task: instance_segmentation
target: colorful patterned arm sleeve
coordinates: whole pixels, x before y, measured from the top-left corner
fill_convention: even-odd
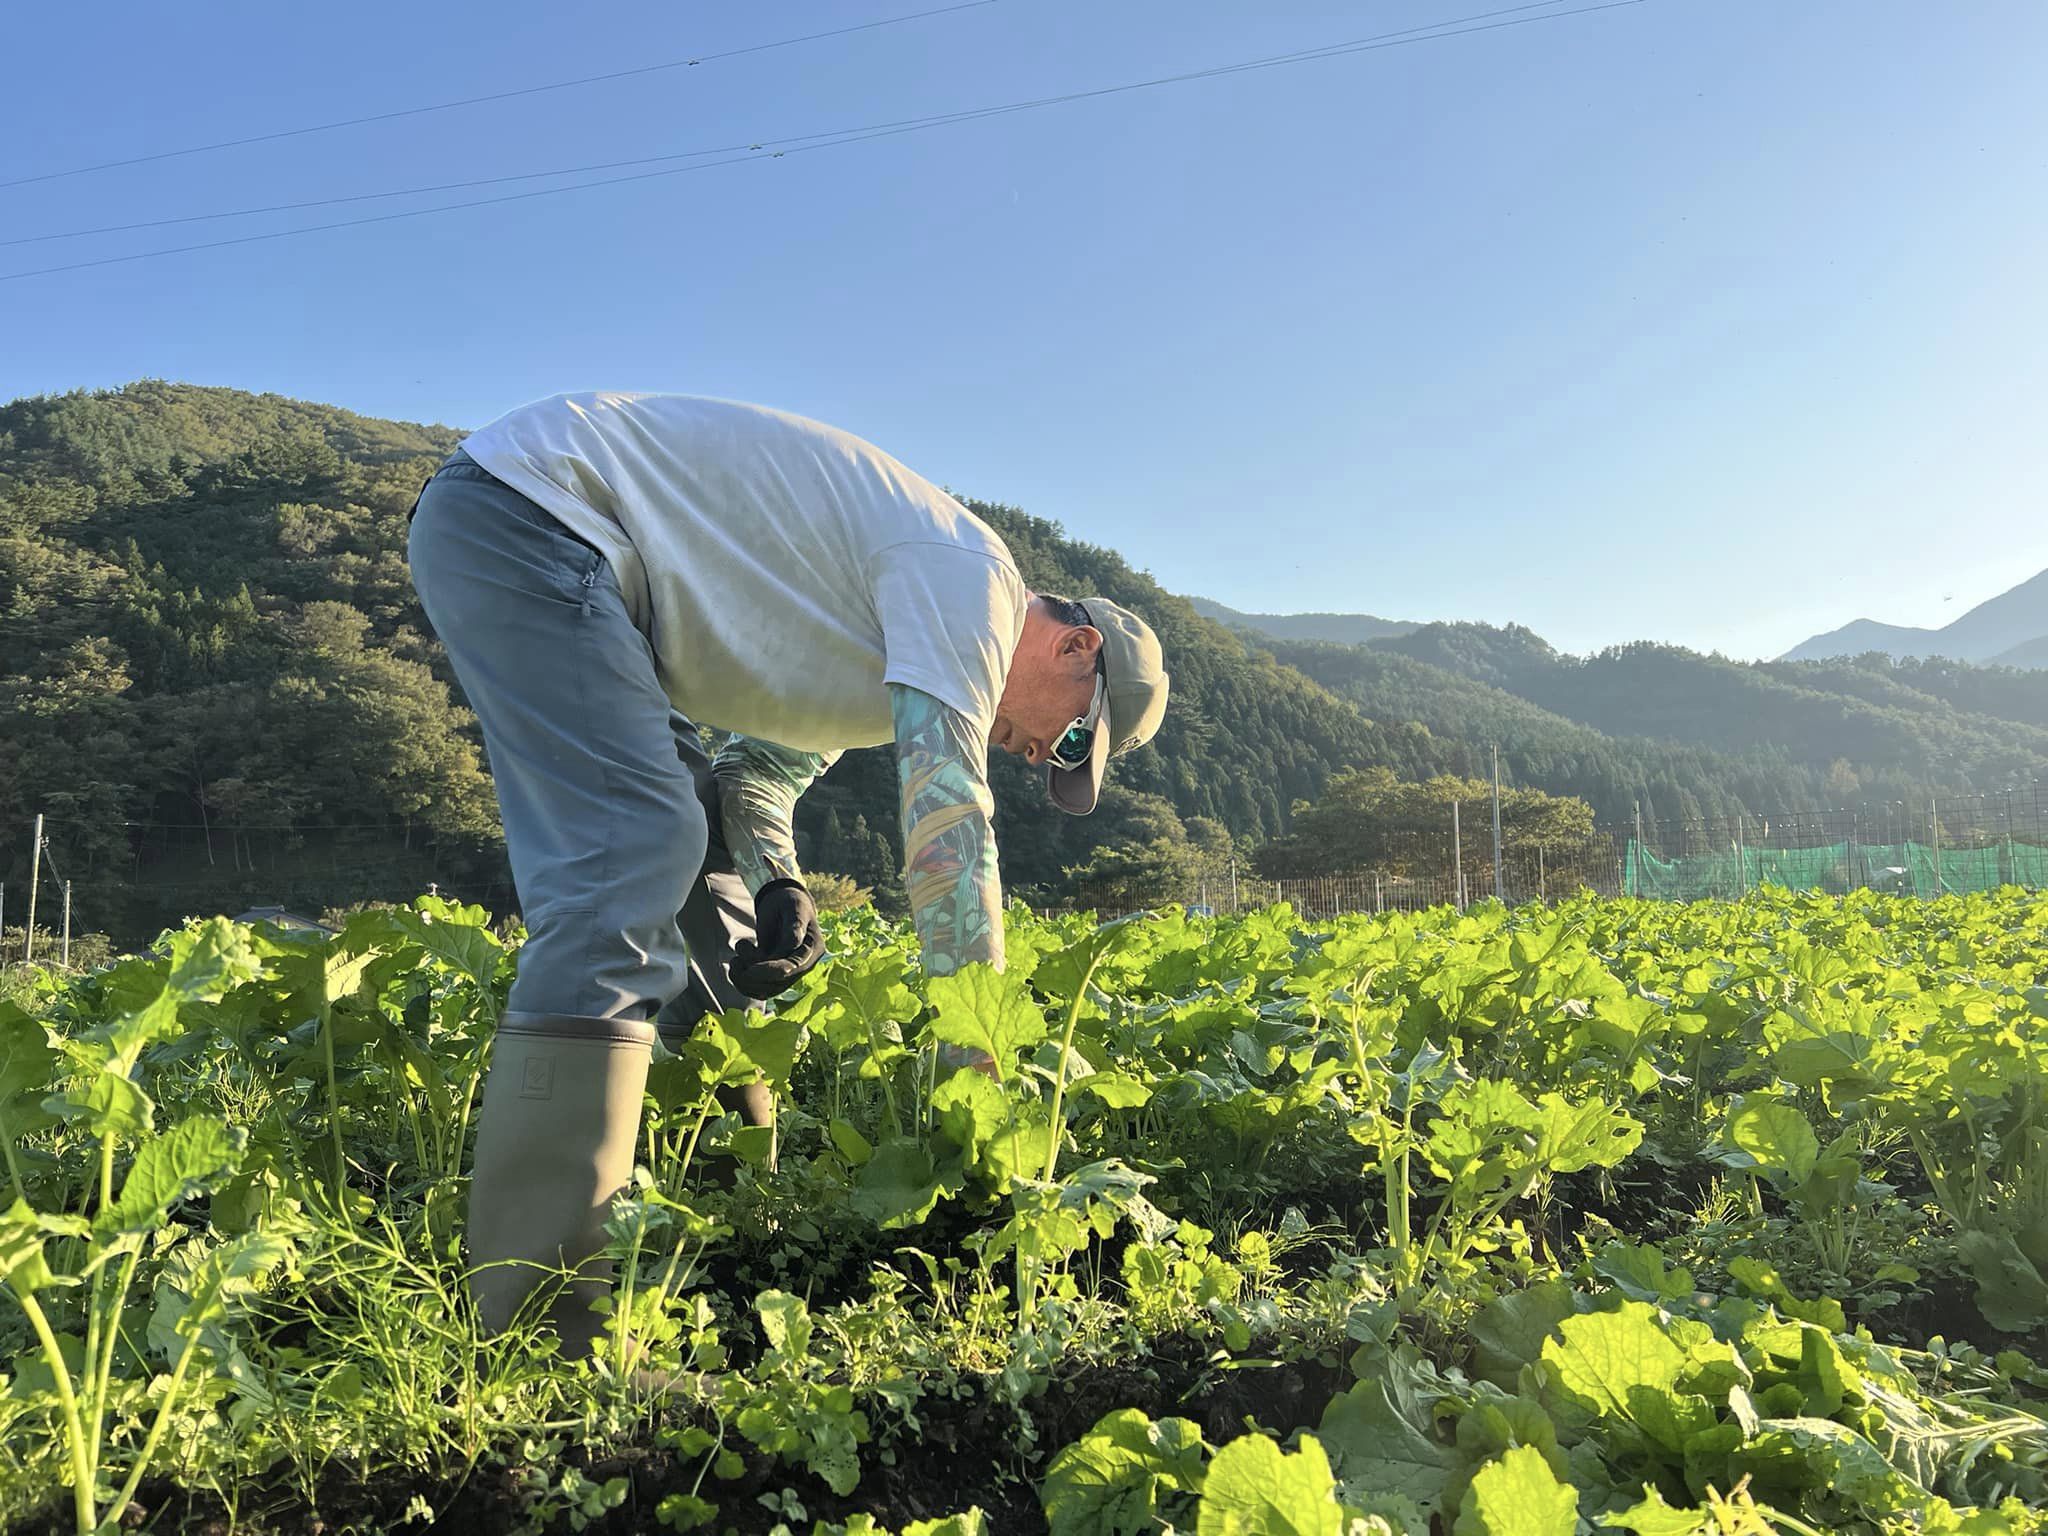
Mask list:
[[[985,736],[957,711],[928,694],[908,686],[890,684],[899,768],[900,804],[905,846],[905,880],[927,972],[948,975],[969,963],[986,962],[1001,970],[1004,962],[1002,907]]]
[[[751,896],[774,879],[802,879],[794,844],[793,819],[797,799],[840,755],[805,752],[733,734],[712,760],[724,835],[735,867]]]

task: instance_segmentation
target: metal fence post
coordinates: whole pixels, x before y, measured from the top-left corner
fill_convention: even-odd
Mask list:
[[[1460,912],[1464,910],[1464,886],[1459,802],[1454,799],[1452,807],[1453,837],[1453,903]]]
[[[23,963],[27,965],[32,959],[40,864],[43,836],[43,814],[39,812],[35,818],[33,830],[31,886],[23,950]]]

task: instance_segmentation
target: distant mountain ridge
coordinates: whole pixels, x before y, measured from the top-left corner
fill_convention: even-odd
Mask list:
[[[1198,614],[1230,627],[1250,629],[1274,638],[1295,641],[1319,641],[1340,644],[1362,644],[1373,640],[1404,636],[1421,627],[1420,623],[1388,620],[1363,614],[1313,613],[1283,615],[1244,613],[1207,598],[1192,596],[1188,600]]]
[[[1805,641],[1778,658],[1785,661],[1818,660],[1880,651],[1902,660],[1938,656],[1960,661],[2032,668],[2048,667],[2048,569],[2010,590],[1975,607],[1940,629],[1895,626],[1863,618]]]
[[[1994,665],[2026,669],[2048,669],[2048,635],[2044,635],[1991,658]]]
[[[1639,803],[1650,816],[1688,820],[1923,799],[1926,793],[1971,794],[2048,782],[2048,667],[2024,671],[1937,658],[1896,659],[1867,652],[1843,659],[1743,663],[1648,641],[1611,647],[1586,657],[1561,653],[1524,625],[1430,623],[1354,645],[1284,639],[1259,625],[1239,626],[1261,636],[1274,659],[1322,684],[1373,719],[1422,727],[1453,758],[1455,771],[1484,773],[1486,744],[1496,743],[1511,781],[1580,796],[1607,820],[1627,817]]]

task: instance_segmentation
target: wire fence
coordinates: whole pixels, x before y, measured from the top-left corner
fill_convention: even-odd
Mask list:
[[[1705,820],[1635,820],[1566,841],[1519,842],[1509,835],[1495,860],[1489,801],[1463,803],[1456,827],[1410,829],[1378,840],[1384,855],[1364,868],[1304,878],[1260,879],[1247,861],[1219,863],[1192,879],[1088,907],[1104,916],[1177,904],[1198,912],[1230,914],[1284,901],[1308,917],[1467,906],[1494,897],[1510,904],[1557,900],[1582,893],[1684,900],[1730,898],[1768,884],[1837,892],[1865,888],[1925,896],[2006,885],[2048,889],[2048,785],[2035,781],[2001,792]],[[408,901],[426,891],[509,915],[519,903],[504,857],[439,847],[398,823],[337,825],[319,840],[302,836],[311,826],[208,827],[196,842],[181,825],[134,823],[127,859],[74,858],[80,824],[49,817],[34,881],[21,877],[28,858],[15,859],[15,877],[0,884],[0,966],[33,958],[61,964],[76,942],[88,957],[139,946],[186,916],[278,909],[309,919],[374,901]],[[31,883],[39,886],[33,934],[27,924]],[[1073,901],[1043,911],[1076,910]]]
[[[1387,853],[1373,868],[1304,878],[1258,879],[1243,865],[1147,894],[1143,906],[1096,906],[1105,918],[1176,903],[1200,913],[1234,913],[1284,901],[1306,917],[1456,907],[1495,897],[1509,904],[1553,901],[1582,893],[1681,900],[1730,899],[1768,885],[1842,893],[1861,888],[1925,897],[2011,885],[2048,890],[2048,787],[2036,781],[2008,791],[1812,811],[1693,820],[1633,820],[1566,841],[1504,844],[1495,860],[1489,801],[1465,804],[1456,829],[1409,831],[1380,840]],[[1070,903],[1046,912],[1076,910]]]
[[[0,838],[0,967],[28,962],[73,969],[144,948],[165,928],[177,928],[188,916],[267,914],[314,922],[375,902],[408,902],[426,892],[502,914],[517,908],[516,893],[502,849],[442,843],[401,818],[381,823],[92,822],[66,816],[39,816],[21,838]],[[105,836],[108,826],[122,829],[119,840]]]

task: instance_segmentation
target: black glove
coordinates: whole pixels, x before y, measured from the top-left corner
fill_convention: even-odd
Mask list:
[[[802,882],[784,878],[765,884],[754,896],[756,939],[742,939],[733,946],[733,961],[728,971],[733,985],[746,996],[763,1001],[784,992],[824,958],[825,949],[813,902]]]

